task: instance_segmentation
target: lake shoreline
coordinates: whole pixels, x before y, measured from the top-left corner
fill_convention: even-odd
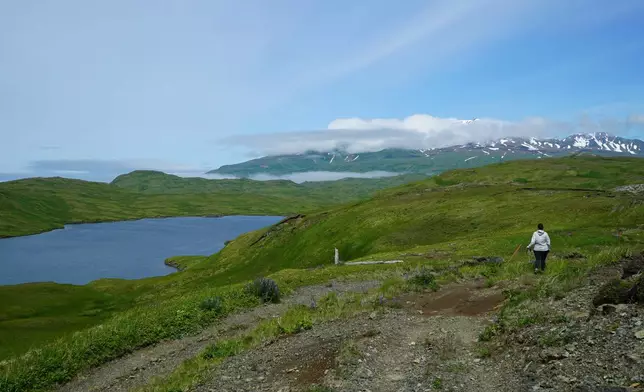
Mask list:
[[[129,281],[174,274],[197,265],[225,247],[228,242],[242,234],[272,225],[284,219],[281,215],[204,215],[191,216],[162,216],[102,222],[85,222],[66,225],[62,229],[54,229],[41,236],[35,234],[0,239],[0,268],[6,272],[0,279],[0,286],[10,286],[24,284],[55,283],[64,285],[84,286],[101,279]]]
[[[10,238],[25,237],[41,234],[57,230],[61,230],[70,225],[94,224],[101,223],[111,223],[137,221],[148,219],[187,218],[220,218],[228,216],[247,216],[258,217],[283,216],[281,215],[262,214],[244,213],[235,214],[234,212],[229,214],[217,214],[195,215],[160,215],[144,217],[109,219],[86,220],[69,222],[49,228],[23,234],[16,234],[18,235],[0,233],[0,239]]]

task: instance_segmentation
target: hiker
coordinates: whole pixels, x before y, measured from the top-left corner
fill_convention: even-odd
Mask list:
[[[532,238],[530,243],[527,247],[528,250],[532,248],[534,252],[536,261],[534,266],[535,268],[535,273],[539,272],[539,270],[544,271],[545,269],[547,256],[550,250],[550,239],[548,234],[544,230],[543,224],[539,223],[538,226],[538,230],[533,233]]]

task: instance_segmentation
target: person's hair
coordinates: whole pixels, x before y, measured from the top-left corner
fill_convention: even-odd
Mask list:
[[[538,229],[541,230],[545,229],[544,228],[543,224],[541,223],[538,224]]]

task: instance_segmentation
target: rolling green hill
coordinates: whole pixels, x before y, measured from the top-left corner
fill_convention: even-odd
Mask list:
[[[237,194],[258,194],[280,196],[301,194],[327,205],[331,202],[343,202],[370,197],[375,191],[427,178],[427,176],[420,174],[408,174],[388,177],[374,178],[349,178],[333,181],[322,181],[298,183],[287,180],[276,180],[262,181],[247,179],[227,179],[217,180],[194,177],[186,178],[154,171],[136,171],[119,176],[112,181],[111,185],[121,188],[146,194],[183,194],[194,193],[231,192]]]
[[[192,194],[161,194],[149,195],[137,193],[106,184],[59,178],[31,179],[0,183],[0,237],[4,237],[31,234],[63,227],[63,224],[109,221],[170,216],[194,216],[239,214],[258,215],[278,215],[310,210],[319,207],[319,201],[310,199],[307,194],[290,194],[286,191],[281,195],[264,194],[260,192],[244,194],[228,191]]]
[[[227,244],[219,253],[203,259],[192,258],[184,271],[166,276],[130,281],[112,279],[93,282],[85,286],[35,284],[0,287],[0,359],[23,353],[31,347],[45,347],[38,355],[19,357],[9,365],[0,364],[0,387],[4,381],[15,390],[27,390],[66,380],[89,366],[94,366],[143,346],[197,332],[217,318],[198,306],[204,299],[222,296],[226,312],[256,304],[244,296],[242,288],[246,281],[261,275],[273,277],[285,292],[295,287],[349,275],[366,279],[394,268],[413,269],[420,265],[433,268],[453,266],[459,273],[499,280],[518,277],[531,271],[527,262],[505,263],[499,267],[462,267],[462,261],[477,256],[501,256],[509,259],[517,247],[525,247],[537,223],[543,222],[552,239],[553,249],[549,269],[544,277],[545,292],[551,292],[555,283],[580,276],[594,266],[608,262],[625,249],[641,249],[644,243],[644,195],[614,190],[618,186],[644,183],[644,161],[639,159],[579,157],[532,161],[516,161],[474,169],[462,169],[380,192],[372,198],[293,216],[271,227],[243,235]],[[402,266],[333,266],[333,248],[338,248],[342,261],[402,259]],[[146,195],[119,189],[109,196],[143,203],[149,195],[168,201],[166,194]],[[568,262],[562,256],[573,251],[588,255],[587,260]],[[34,186],[33,205],[38,206],[37,191],[41,186]],[[94,185],[101,201],[105,187]],[[91,201],[94,194],[86,189],[84,197]],[[62,339],[43,346],[58,336]],[[61,210],[69,212],[61,201]]]
[[[299,185],[289,181],[215,180],[196,178],[185,178],[152,171],[139,171],[117,177],[112,184],[57,178],[34,178],[0,183],[0,237],[24,235],[60,228],[65,224],[173,216],[204,216],[244,214],[249,215],[285,215],[309,211],[335,203],[355,200],[367,197],[377,190],[411,181],[420,177],[411,175],[374,179],[350,179],[333,182],[310,183]]]
[[[543,222],[552,233],[559,250],[584,245],[600,245],[614,241],[613,234],[619,229],[633,227],[644,221],[644,197],[612,191],[617,186],[644,182],[644,161],[639,159],[571,157],[567,158],[511,162],[474,169],[455,170],[426,180],[383,191],[372,199],[314,214],[267,229],[270,235],[262,237],[267,231],[250,233],[242,236],[203,264],[203,268],[216,269],[220,277],[234,281],[250,273],[265,274],[283,268],[300,268],[326,264],[333,260],[333,249],[338,248],[344,261],[369,257],[398,257],[410,249],[450,251],[464,251],[506,253],[518,244],[525,243],[537,223]]]

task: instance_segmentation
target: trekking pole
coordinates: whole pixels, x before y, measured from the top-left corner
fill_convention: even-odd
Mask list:
[[[508,262],[512,261],[512,260],[516,254],[517,254],[519,250],[521,245],[517,245],[517,247],[511,257],[509,261]]]

